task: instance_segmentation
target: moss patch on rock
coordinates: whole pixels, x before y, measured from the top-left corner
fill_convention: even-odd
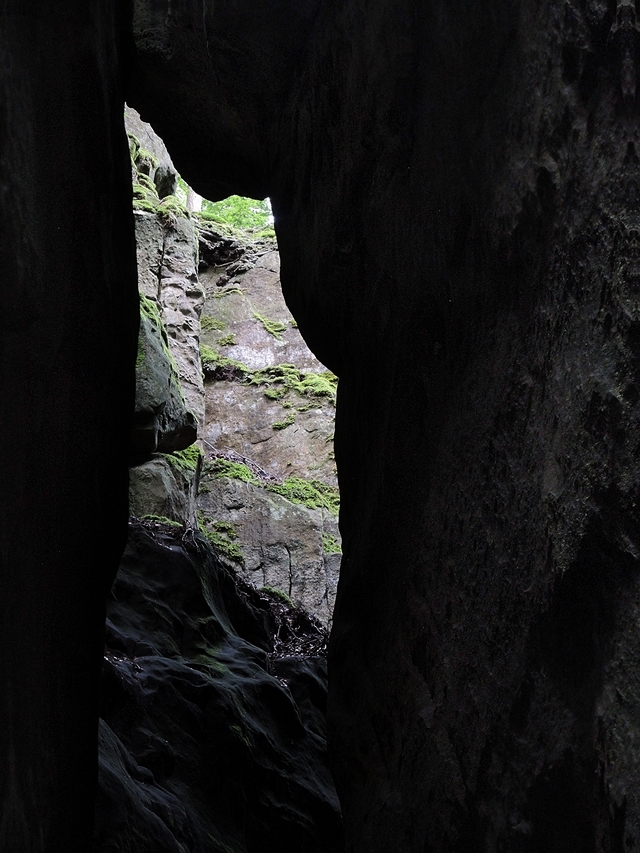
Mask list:
[[[328,554],[335,553],[342,554],[342,549],[341,544],[337,538],[331,534],[323,533],[322,538],[323,548],[324,552]]]
[[[226,557],[229,560],[244,565],[244,557],[241,549],[237,541],[237,534],[232,524],[228,522],[216,521],[208,525],[206,520],[200,511],[198,514],[198,520],[201,533],[213,547],[219,555]]]
[[[308,480],[296,477],[290,477],[280,484],[270,484],[266,485],[267,490],[279,494],[292,502],[304,505],[310,508],[325,509],[335,516],[339,511],[339,490],[317,480]]]
[[[261,323],[266,332],[278,340],[282,340],[282,333],[287,330],[288,326],[287,324],[279,321],[268,318],[257,312],[253,312],[253,317]]]
[[[236,479],[244,482],[257,484],[259,481],[251,471],[244,463],[232,461],[222,458],[216,458],[210,462],[209,470],[218,478],[227,477],[231,479]]]

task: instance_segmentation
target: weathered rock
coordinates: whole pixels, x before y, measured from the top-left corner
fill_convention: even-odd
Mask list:
[[[147,516],[161,517],[187,525],[193,528],[197,527],[197,512],[196,501],[199,479],[200,465],[187,465],[182,462],[179,454],[154,454],[152,458],[140,461],[129,469],[129,511],[131,515],[140,518]]]
[[[283,409],[280,403],[265,397],[264,387],[243,385],[236,382],[221,381],[206,383],[207,403],[206,424],[203,435],[207,445],[222,451],[232,450],[255,461],[263,468],[275,477],[294,476],[319,479],[332,485],[336,484],[333,439],[335,408],[329,401],[307,411],[297,411],[295,407]],[[296,402],[301,409],[309,404],[309,399],[297,397]],[[289,418],[291,423],[285,426]]]
[[[640,715],[640,689],[628,663],[637,656],[640,547],[638,263],[640,174],[637,13],[633,2],[538,3],[387,0],[281,5],[256,1],[229,5],[185,3],[168,17],[163,3],[138,7],[135,26],[138,49],[134,97],[160,129],[188,181],[211,199],[234,191],[271,195],[287,301],[315,354],[341,377],[336,435],[345,552],[331,640],[329,709],[334,766],[346,819],[348,850],[361,853],[525,850],[546,853],[631,849],[640,835],[640,786],[631,766]]]
[[[337,518],[326,509],[309,507],[294,503],[279,494],[268,491],[265,487],[241,480],[219,476],[206,468],[200,483],[198,505],[205,523],[231,524],[242,558],[236,562],[237,570],[257,587],[266,586],[284,591],[292,600],[326,624],[331,618],[339,575],[340,557]]]
[[[154,303],[143,297],[141,301],[141,310],[136,367],[136,402],[131,447],[133,453],[169,452],[186,448],[197,439],[197,424],[194,415],[186,407],[174,361],[169,350],[167,333]]]
[[[142,147],[151,154],[153,159],[150,163],[150,167],[146,173],[154,182],[160,198],[175,194],[178,175],[169,153],[163,141],[153,130],[149,124],[141,120],[139,113],[129,105],[125,105],[125,127],[128,133],[133,135],[139,142]]]
[[[232,450],[253,460],[275,477],[295,476],[319,479],[331,485],[337,485],[333,443],[335,412],[335,392],[332,388],[327,395],[289,393],[283,384],[242,384],[238,381],[212,380],[205,383],[206,415],[203,435],[208,447],[223,451]],[[265,241],[254,246],[247,245],[234,261],[210,267],[201,275],[205,291],[201,341],[226,359],[239,362],[252,370],[281,365],[292,365],[300,371],[323,375],[327,370],[307,348],[283,299],[279,277],[279,260],[273,244]],[[242,372],[225,371],[229,380],[242,379]],[[225,375],[224,369],[215,373]]]
[[[100,783],[94,851],[165,853],[187,849],[197,853],[244,851],[248,853],[276,853],[283,850],[303,850],[307,853],[338,853],[342,849],[338,802],[327,767],[324,716],[326,697],[326,665],[323,657],[273,659],[275,620],[266,597],[259,597],[248,588],[239,591],[232,575],[221,566],[203,539],[185,538],[186,532],[151,523],[146,530],[135,523],[108,608],[101,728]],[[310,637],[316,629],[310,623],[305,630]]]
[[[168,348],[175,365],[186,406],[201,427],[204,421],[204,394],[199,349],[200,315],[204,301],[204,294],[199,282],[197,272],[197,238],[192,224],[186,216],[164,216],[162,212],[154,213],[136,211],[136,237],[138,257],[139,290],[157,305],[168,339]]]

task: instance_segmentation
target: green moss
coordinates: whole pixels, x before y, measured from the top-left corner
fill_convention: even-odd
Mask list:
[[[201,361],[205,377],[215,375],[215,371],[219,369],[224,369],[226,373],[231,375],[235,380],[244,381],[252,373],[251,369],[242,363],[233,359],[225,357],[208,345],[200,343],[200,350]],[[223,378],[231,378],[228,375]]]
[[[258,483],[259,481],[245,464],[221,458],[216,458],[210,464],[210,469],[215,476],[219,478],[225,477],[239,480],[249,483]]]
[[[234,527],[232,523],[228,522],[221,521],[217,521],[213,523],[213,527],[215,531],[225,535],[232,540],[237,540],[237,534]]]
[[[234,285],[230,287],[218,290],[213,294],[213,298],[218,299],[234,294],[244,295],[241,288]]]
[[[212,529],[207,528],[207,522],[202,513],[198,511],[198,520],[200,528],[202,534],[218,553],[231,561],[244,565],[244,557],[241,549],[235,540],[237,539],[237,534],[232,524],[218,521],[211,524]]]
[[[292,318],[290,321],[290,326],[293,328],[298,328],[298,324],[295,319]]]
[[[327,371],[319,374],[301,371],[293,364],[281,364],[260,369],[252,372],[249,380],[251,384],[263,385],[267,386],[271,393],[265,392],[271,399],[278,399],[289,391],[293,391],[302,396],[325,397],[335,401],[337,386],[337,378],[334,374]],[[282,389],[282,393],[278,397],[272,392],[274,388]]]
[[[291,412],[284,420],[273,423],[271,427],[275,430],[282,430],[295,423],[296,417],[295,412]]]
[[[158,213],[165,221],[166,225],[170,219],[173,220],[177,217],[183,217],[190,218],[190,212],[175,195],[169,195],[161,200],[158,207]]]
[[[150,521],[157,523],[164,524],[176,528],[182,528],[184,525],[180,523],[163,516],[151,514],[148,514],[141,516],[141,520]]]
[[[151,194],[151,196],[159,199],[157,193],[157,189],[154,182],[145,174],[139,174],[137,180],[137,184],[138,188],[142,187],[146,191]]]
[[[325,508],[334,515],[338,515],[339,507],[339,490],[316,480],[307,480],[302,478],[290,477],[281,484],[270,484],[266,485],[267,490],[279,494],[294,503],[302,504],[310,508]]]
[[[287,324],[279,321],[270,319],[256,312],[254,312],[252,316],[260,322],[268,333],[278,340],[282,340],[282,334],[287,328]]]
[[[139,293],[139,303],[141,315],[145,315],[148,319],[157,329],[160,337],[163,351],[169,362],[172,373],[173,381],[183,403],[185,402],[182,392],[179,374],[175,360],[169,348],[168,341],[168,336],[162,319],[157,304],[140,291]]]
[[[141,334],[138,334],[137,348],[136,361],[135,366],[136,370],[140,370],[143,366],[145,362],[146,356]]]
[[[280,400],[286,393],[287,388],[283,387],[279,387],[275,388],[267,388],[264,392],[264,394],[267,398],[275,400]]]
[[[138,139],[137,141],[139,146],[135,158],[135,164],[138,169],[145,163],[148,163],[151,168],[156,169],[159,164],[159,160],[151,151],[140,146]]]
[[[157,204],[144,198],[136,198],[134,195],[133,205],[133,209],[136,210],[147,212],[155,214],[157,211]]]
[[[329,554],[334,553],[342,554],[342,548],[340,543],[336,537],[330,534],[322,533],[322,539],[323,549],[325,553]]]
[[[133,165],[135,164],[136,157],[141,147],[141,144],[138,138],[133,133],[127,132],[128,141],[131,160]]]
[[[200,343],[200,353],[201,361],[203,365],[207,364],[217,364],[220,357],[218,353],[212,348],[205,344]]]
[[[201,318],[201,326],[202,330],[207,331],[220,331],[226,329],[226,324],[221,320],[215,317],[208,315],[203,315]]]
[[[264,585],[266,586],[261,587],[259,591],[267,593],[281,602],[293,609],[295,605],[291,598],[286,593],[279,589],[268,585]]]
[[[235,335],[231,333],[224,336],[221,336],[217,341],[218,346],[232,346],[236,344]]]
[[[200,447],[193,443],[192,445],[183,450],[173,452],[165,455],[169,462],[184,470],[196,472],[200,461],[204,455]]]

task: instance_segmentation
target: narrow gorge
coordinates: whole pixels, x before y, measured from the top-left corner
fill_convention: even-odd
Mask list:
[[[338,494],[333,449],[336,379],[309,353],[281,296],[276,241],[191,214],[177,196],[178,177],[164,144],[130,107],[125,114],[131,152],[141,318],[136,366],[136,399],[129,484],[129,539],[107,606],[107,629],[101,705],[99,790],[93,850],[143,853],[301,849],[320,852],[342,850],[340,811],[326,756],[327,640],[339,570]]]
[[[67,0],[63,7],[38,0],[9,0],[0,6],[0,646],[0,849],[15,853],[344,851],[348,853],[634,853],[640,843],[640,634],[640,86],[640,11],[635,0],[310,0]],[[274,223],[249,240],[216,225],[207,208],[235,196],[270,200]]]

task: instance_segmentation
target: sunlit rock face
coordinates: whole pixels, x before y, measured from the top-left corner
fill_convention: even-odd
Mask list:
[[[343,563],[330,652],[330,740],[350,852],[630,850],[640,831],[640,789],[632,768],[640,695],[632,663],[637,657],[639,521],[638,302],[637,296],[638,188],[636,53],[638,26],[632,5],[429,2],[356,2],[338,4],[204,3],[138,5],[134,25],[138,51],[130,100],[160,128],[178,167],[196,189],[213,198],[237,191],[272,197],[286,300],[314,354],[340,376],[336,444],[342,499]]]

